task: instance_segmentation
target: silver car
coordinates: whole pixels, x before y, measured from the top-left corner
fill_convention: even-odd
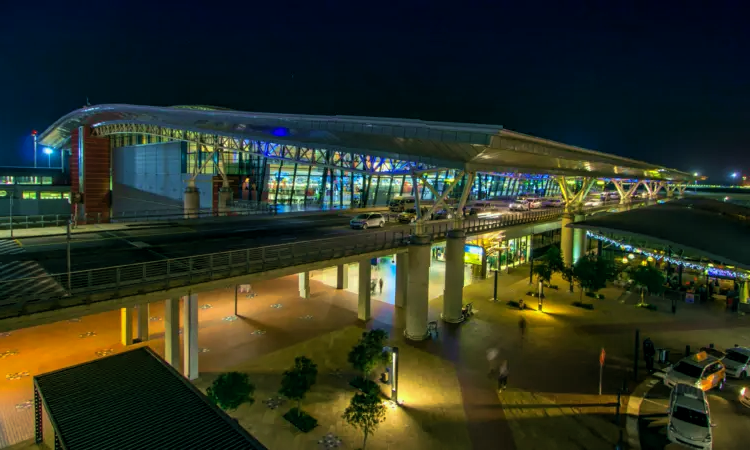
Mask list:
[[[381,228],[385,226],[386,220],[384,216],[380,213],[364,213],[358,215],[350,221],[350,226],[355,229],[358,228],[365,229],[375,227],[379,227]]]
[[[726,350],[724,359],[722,361],[726,368],[726,375],[734,378],[745,379],[750,371],[750,348],[746,347],[736,347]]]

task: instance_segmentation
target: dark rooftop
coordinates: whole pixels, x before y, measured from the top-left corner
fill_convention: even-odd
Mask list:
[[[211,403],[201,392],[149,348],[144,347],[35,377],[34,381],[47,407],[52,421],[65,448],[69,450],[108,449],[126,450],[159,449],[242,449],[253,450],[265,448],[233,419]]]
[[[574,228],[581,228],[604,233],[635,237],[672,246],[675,249],[681,248],[721,263],[750,269],[750,208],[739,205],[698,197],[681,199],[615,214],[595,217],[569,225]]]

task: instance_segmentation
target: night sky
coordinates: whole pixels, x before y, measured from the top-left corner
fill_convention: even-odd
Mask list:
[[[747,138],[750,119],[750,28],[741,2],[700,2],[701,8],[689,2],[621,2],[640,6],[620,6],[606,1],[523,2],[523,7],[502,2],[264,2],[109,1],[103,2],[14,2],[4,5],[0,18],[0,165],[24,165],[32,161],[30,130],[41,131],[61,116],[89,102],[157,105],[206,104],[250,111],[382,116],[503,125],[508,129],[708,175],[717,183],[727,182],[729,173],[750,168]]]

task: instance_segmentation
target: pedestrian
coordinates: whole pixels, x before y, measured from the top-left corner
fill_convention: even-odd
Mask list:
[[[504,360],[499,368],[499,372],[497,382],[498,383],[497,388],[498,392],[505,390],[507,386],[508,377],[509,373],[508,365],[508,361]]]
[[[382,278],[380,278],[378,283],[379,285],[379,289],[381,295],[383,290],[383,285],[384,283]]]
[[[524,338],[527,325],[527,323],[525,317],[522,316],[519,321],[519,328],[521,335],[522,339]]]
[[[646,363],[647,370],[651,375],[654,371],[654,367],[655,347],[651,339],[648,336],[643,343],[643,350],[645,363]]]
[[[499,372],[499,359],[498,361],[499,350],[496,348],[491,348],[486,351],[486,355],[489,365],[489,369],[488,376],[491,377],[496,376]]]

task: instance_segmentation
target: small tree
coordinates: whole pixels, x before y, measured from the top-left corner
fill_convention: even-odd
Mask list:
[[[293,367],[283,373],[279,394],[289,399],[297,402],[297,410],[300,410],[301,401],[309,391],[316,381],[318,373],[317,365],[310,359],[304,356],[300,356],[295,359]]]
[[[342,417],[348,424],[363,431],[364,437],[362,450],[366,449],[365,448],[368,436],[374,433],[381,422],[385,421],[386,411],[386,407],[377,395],[369,393],[355,393],[351,400],[350,404],[346,409]]]
[[[387,331],[377,329],[363,333],[359,341],[348,354],[348,362],[352,365],[354,369],[360,372],[363,380],[368,378],[371,372],[380,364],[387,364],[390,355],[383,349],[388,337]]]
[[[207,390],[207,395],[210,401],[217,405],[226,411],[231,411],[236,409],[244,403],[254,404],[253,394],[255,390],[255,386],[250,382],[247,374],[238,372],[221,373]]]
[[[572,278],[577,281],[581,289],[581,300],[584,291],[589,292],[595,292],[602,288],[606,287],[606,282],[614,279],[615,273],[613,265],[608,261],[602,258],[598,258],[594,255],[585,255],[578,260],[572,269]]]
[[[545,282],[550,283],[553,272],[551,267],[547,264],[539,264],[534,266],[533,273],[537,276],[538,286],[538,295],[540,299],[543,294],[543,287]]]
[[[565,265],[559,248],[553,246],[546,251],[543,257],[553,274],[554,273],[563,273],[566,266]]]
[[[639,266],[630,274],[635,284],[640,287],[641,293],[641,306],[644,302],[644,289],[648,291],[650,294],[657,295],[661,294],[664,290],[664,285],[666,278],[663,272],[654,266],[649,265],[645,266]]]

